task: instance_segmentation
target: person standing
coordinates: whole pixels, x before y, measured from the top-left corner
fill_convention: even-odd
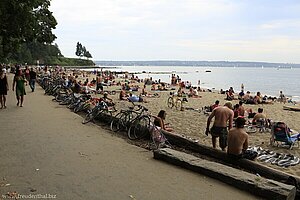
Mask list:
[[[25,67],[25,77],[28,82],[30,79],[30,71],[27,65]]]
[[[1,105],[0,109],[6,108],[6,99],[7,91],[9,90],[7,78],[6,74],[6,70],[5,69],[1,69],[3,70],[0,70],[0,103]]]
[[[30,75],[29,84],[32,91],[33,93],[35,89],[36,74],[36,73],[33,68],[31,68],[29,74]]]
[[[13,80],[13,91],[16,90],[17,106],[23,107],[24,97],[25,94],[26,96],[25,86],[26,80],[23,75],[21,69],[18,69],[16,73]],[[21,99],[21,104],[20,102]]]
[[[216,140],[219,136],[219,144],[220,148],[224,151],[227,146],[227,136],[228,132],[227,125],[227,121],[229,124],[229,131],[232,127],[234,114],[232,109],[232,105],[230,102],[226,102],[224,106],[215,108],[212,112],[208,118],[207,122],[207,126],[205,134],[208,135],[208,133],[211,133],[212,137],[212,142],[213,148],[216,148]],[[209,129],[212,118],[215,118],[214,123],[211,129]]]
[[[96,78],[96,91],[98,92],[100,88],[101,92],[103,92],[103,85],[102,80],[103,82],[102,75],[100,74],[98,74]]]

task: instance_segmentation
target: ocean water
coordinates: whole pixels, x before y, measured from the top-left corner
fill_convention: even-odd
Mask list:
[[[245,91],[249,91],[253,94],[259,91],[264,95],[280,96],[278,92],[282,90],[285,95],[291,97],[296,100],[300,99],[300,89],[299,85],[300,73],[300,68],[259,68],[255,67],[251,68],[227,67],[211,67],[165,66],[122,66],[115,68],[108,68],[103,70],[122,71],[126,71],[131,73],[135,73],[140,78],[152,77],[155,80],[161,79],[161,81],[170,83],[172,72],[179,76],[184,81],[190,81],[193,85],[198,86],[198,82],[200,79],[200,87],[219,90],[221,89],[225,90],[230,87],[234,88],[235,92],[239,92],[241,89],[241,85],[243,82]],[[205,72],[209,70],[212,72]]]

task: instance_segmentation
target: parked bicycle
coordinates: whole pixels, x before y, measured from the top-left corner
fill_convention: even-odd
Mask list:
[[[140,119],[148,110],[148,109],[141,105],[136,105],[133,103],[132,102],[133,106],[131,108],[130,106],[128,110],[121,110],[121,112],[116,115],[114,121],[113,119],[110,125],[111,130],[115,132],[124,130],[127,131],[128,131],[131,126],[131,124],[136,123],[135,121],[139,118],[141,122],[139,123],[142,123],[142,119]],[[136,137],[131,137],[131,134],[132,128],[128,134],[129,139],[133,139]]]
[[[187,101],[186,97],[178,97],[175,93],[171,92],[170,91],[170,96],[167,101],[167,105],[169,108],[173,108],[174,106],[177,110],[181,110],[182,112],[183,108],[183,103],[186,102],[187,102]]]
[[[108,106],[108,104],[104,101],[100,101],[92,110],[88,111],[87,115],[85,117],[82,122],[84,124],[85,124],[93,120],[97,117],[103,119],[100,121],[103,121],[109,124],[112,117],[112,113],[116,111],[115,107],[113,106]]]

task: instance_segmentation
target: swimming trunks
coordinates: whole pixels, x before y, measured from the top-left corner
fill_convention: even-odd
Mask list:
[[[247,150],[238,155],[230,154],[228,153],[227,155],[229,159],[236,159],[234,160],[244,158],[246,159],[253,160],[258,156],[258,153],[255,151],[249,150]]]
[[[228,132],[227,127],[219,127],[213,126],[210,131],[210,132],[213,138],[214,137],[220,137],[219,140],[219,145],[222,149],[226,147],[227,147],[227,136]]]

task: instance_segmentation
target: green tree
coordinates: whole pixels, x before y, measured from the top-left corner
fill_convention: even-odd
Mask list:
[[[84,55],[84,58],[85,56],[88,60],[88,58],[92,58],[92,56],[89,51],[86,51]]]
[[[81,58],[83,55],[84,57],[87,51],[85,46],[82,47],[82,51]]]
[[[15,51],[19,49],[22,44],[30,42],[35,41],[46,44],[51,44],[55,40],[56,36],[51,32],[55,28],[57,24],[56,20],[52,14],[49,10],[50,2],[51,0],[30,0],[25,1],[15,0],[1,0],[0,5],[0,61],[5,61],[11,57]]]
[[[76,53],[75,51],[76,56],[81,57],[83,54],[83,48],[81,43],[77,42],[76,49]]]

